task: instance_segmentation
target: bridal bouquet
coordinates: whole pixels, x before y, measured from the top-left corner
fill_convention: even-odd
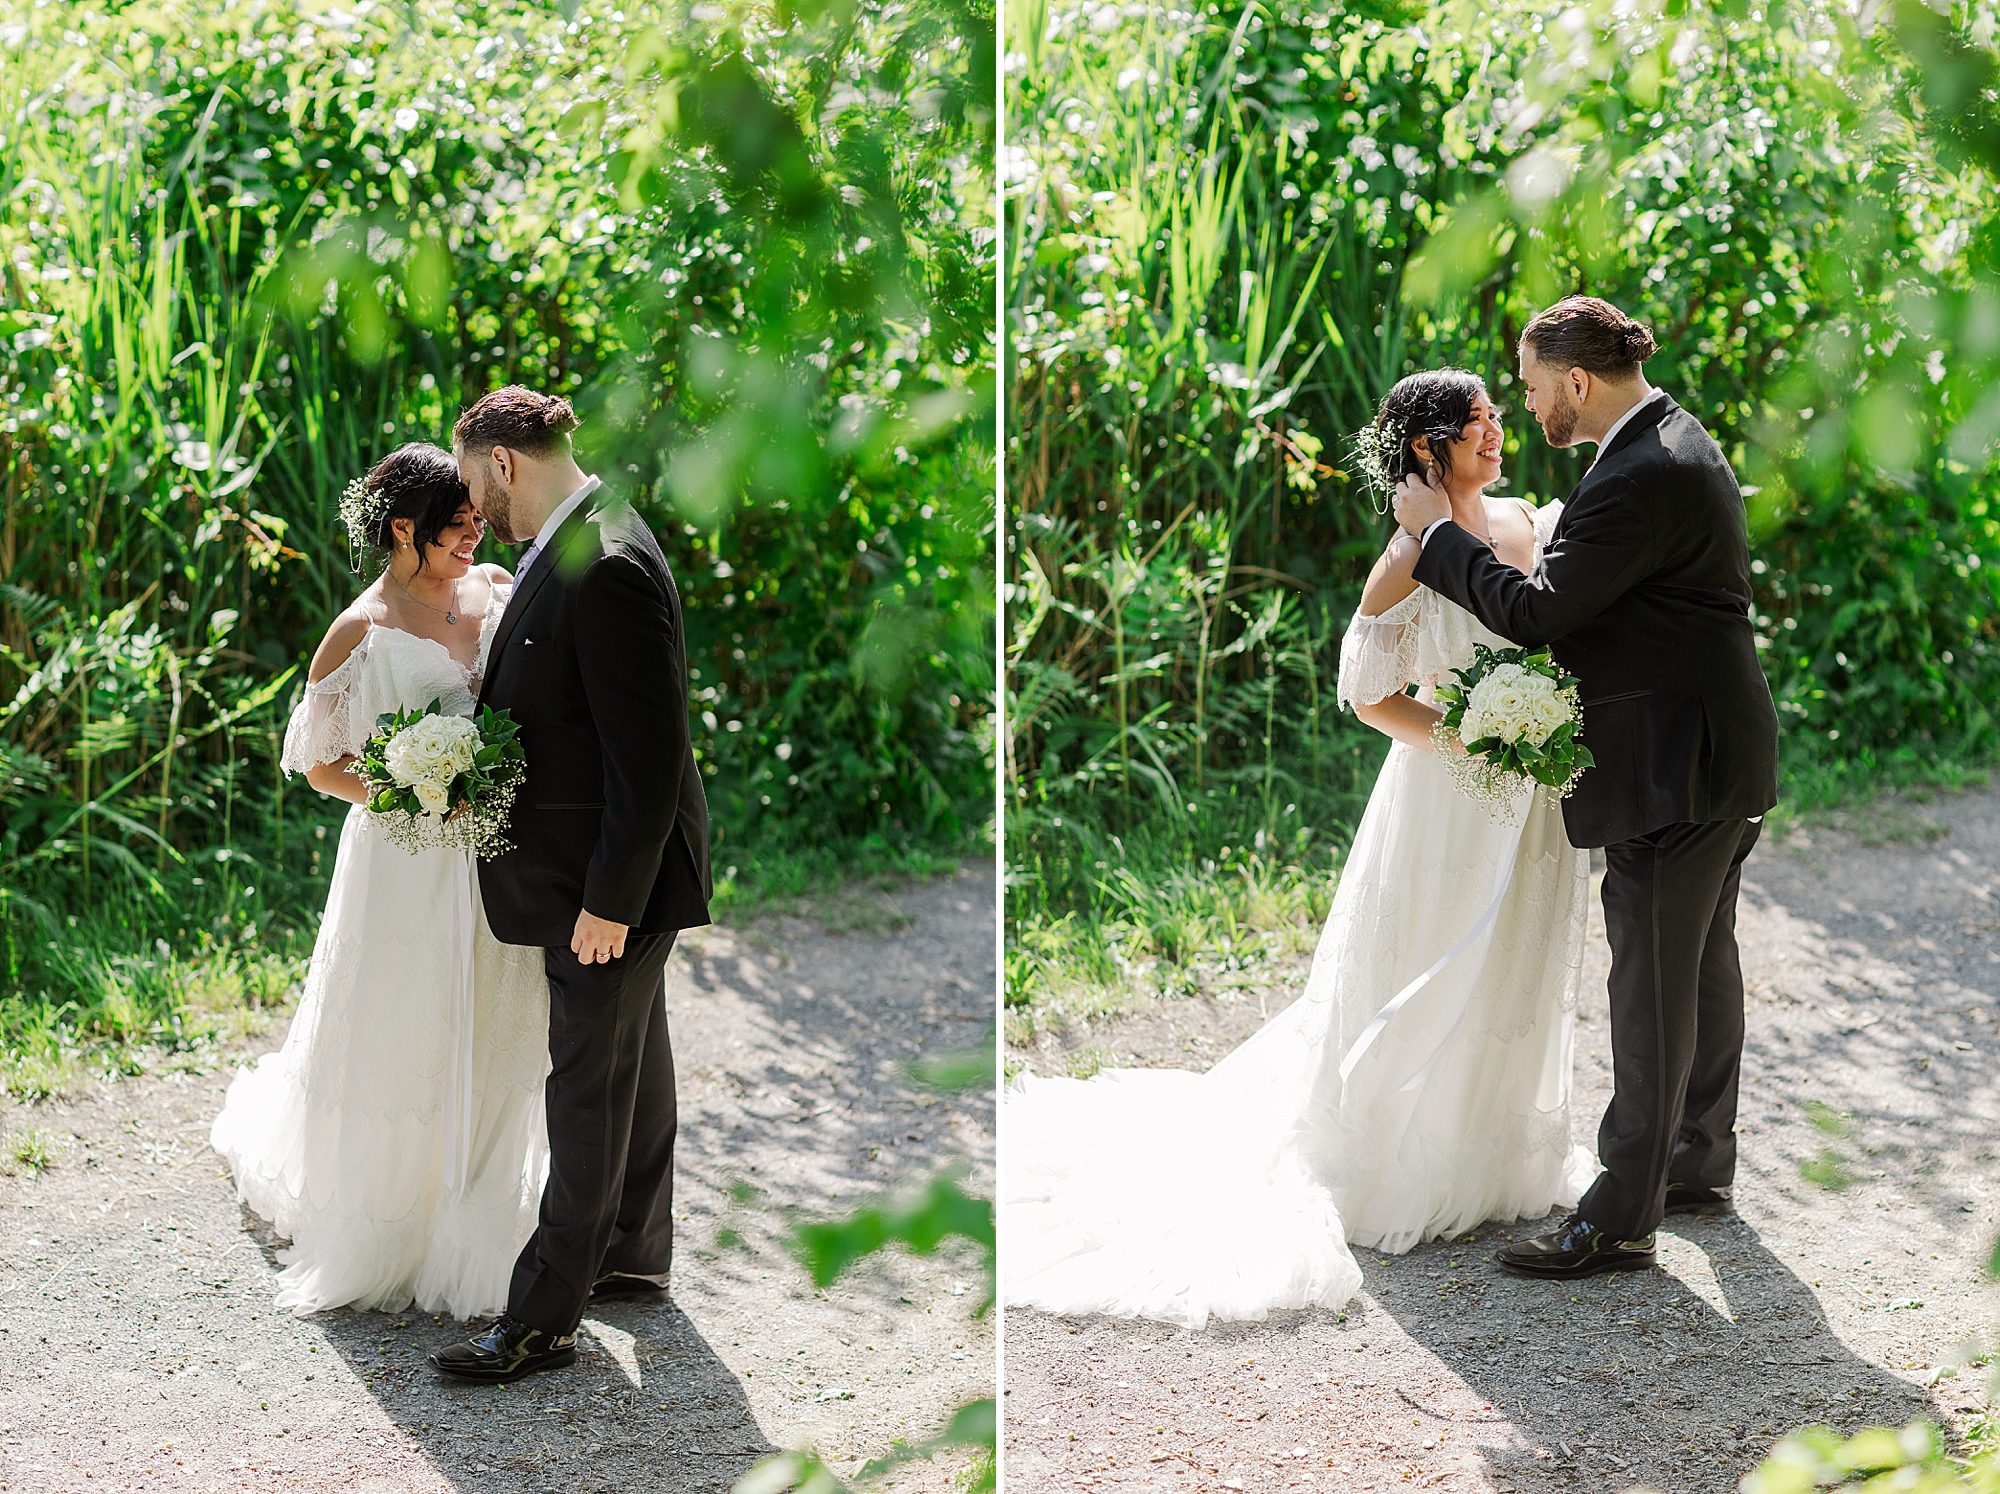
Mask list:
[[[369,788],[367,804],[392,844],[411,852],[427,849],[465,849],[487,859],[511,849],[503,834],[524,771],[525,755],[510,713],[482,707],[474,719],[443,712],[440,699],[420,711],[403,710],[380,716],[353,769]]]
[[[1473,667],[1454,671],[1458,683],[1438,686],[1436,701],[1445,714],[1432,733],[1460,792],[1495,809],[1510,804],[1530,783],[1546,786],[1557,799],[1568,796],[1581,772],[1594,764],[1593,754],[1576,739],[1582,723],[1575,678],[1564,673],[1546,650],[1513,649],[1495,650],[1476,644]]]

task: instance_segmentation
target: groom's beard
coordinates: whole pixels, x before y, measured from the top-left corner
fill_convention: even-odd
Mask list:
[[[478,508],[496,539],[506,544],[519,544],[525,537],[517,534],[511,521],[511,505],[506,490],[497,480],[497,475],[489,467],[481,473],[481,490]]]
[[[1572,444],[1581,407],[1565,394],[1556,397],[1542,423],[1546,438],[1551,445],[1558,448],[1567,448]]]

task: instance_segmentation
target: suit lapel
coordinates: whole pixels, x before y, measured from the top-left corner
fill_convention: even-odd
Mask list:
[[[1607,459],[1623,449],[1640,434],[1657,426],[1671,412],[1680,408],[1670,395],[1664,395],[1638,414],[1618,431],[1612,442],[1595,457],[1591,466],[1573,488],[1564,505],[1565,511],[1559,518],[1550,540],[1551,548],[1567,523],[1569,508],[1590,478]]]
[[[580,526],[595,517],[595,509],[581,506],[562,524],[536,560],[527,577],[517,585],[497,627],[494,640],[487,657],[486,675],[481,688],[482,703],[493,679],[497,676],[499,661],[527,608],[554,572]]]
[[[1599,465],[1626,447],[1641,434],[1654,428],[1671,412],[1679,408],[1669,395],[1664,394],[1652,400],[1647,408],[1634,414],[1608,445],[1597,454],[1593,466]]]

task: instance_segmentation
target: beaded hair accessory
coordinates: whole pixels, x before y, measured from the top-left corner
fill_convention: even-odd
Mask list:
[[[391,504],[389,495],[378,488],[371,488],[366,475],[353,479],[344,490],[338,511],[350,541],[350,563],[355,574],[362,574],[362,555],[375,548],[369,536]]]

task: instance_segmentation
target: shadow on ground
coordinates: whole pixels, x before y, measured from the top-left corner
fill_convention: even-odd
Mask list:
[[[2000,791],[1938,801],[1939,834],[1874,846],[1841,829],[1807,826],[1767,837],[1746,868],[1739,924],[1748,999],[1737,1218],[1673,1217],[1661,1234],[1661,1269],[1563,1286],[1502,1276],[1489,1260],[1494,1245],[1555,1220],[1483,1225],[1475,1239],[1427,1244],[1399,1258],[1360,1252],[1365,1290],[1342,1314],[1295,1314],[1183,1335],[1154,1325],[1009,1313],[1009,1484],[1023,1494],[1120,1486],[1193,1494],[1232,1481],[1247,1493],[1301,1487],[1360,1494],[1417,1485],[1521,1494],[1612,1494],[1641,1486],[1672,1494],[1729,1494],[1786,1429],[1940,1422],[1961,1446],[1987,1403],[1985,1376],[1964,1361],[1987,1347],[2000,1306],[1982,1271],[2000,1231]],[[1241,1031],[1241,1008],[1182,1014],[1165,1002],[1139,1020],[1066,1035],[1059,1049],[1032,1055],[1047,1072],[1089,1046],[1143,1062],[1206,1068],[1210,1058],[1184,1051],[1186,1033]],[[1611,1092],[1602,913],[1593,895],[1576,1048],[1572,1135],[1588,1143]],[[1295,992],[1306,970],[1267,966],[1270,987]]]
[[[276,1241],[239,1204],[206,1135],[237,1063],[283,1038],[282,1021],[247,1051],[177,1055],[144,1077],[87,1083],[72,1097],[0,1116],[8,1130],[33,1124],[52,1136],[53,1166],[43,1175],[0,1178],[0,1415],[0,1490],[205,1494],[284,1487],[314,1494],[591,1494],[658,1489],[719,1494],[773,1449],[815,1447],[841,1471],[933,1432],[953,1405],[993,1392],[993,1322],[970,1318],[985,1285],[969,1252],[881,1257],[822,1292],[780,1246],[791,1218],[835,1213],[962,1158],[978,1191],[991,1189],[992,1096],[932,1094],[899,1063],[908,1052],[959,1046],[987,1030],[994,957],[992,871],[977,866],[893,893],[893,915],[840,935],[796,919],[701,931],[676,950],[667,988],[681,1094],[673,1303],[614,1305],[585,1319],[579,1365],[506,1388],[468,1388],[436,1377],[424,1356],[465,1329],[430,1315],[336,1312],[301,1319],[273,1308]],[[896,1478],[899,1494],[946,1489],[963,1460],[914,1463]]]
[[[1832,1329],[1815,1294],[1742,1219],[1675,1217],[1661,1241],[1673,1269],[1613,1274],[1563,1284],[1514,1277],[1489,1264],[1492,1235],[1478,1245],[1433,1245],[1395,1272],[1370,1271],[1372,1311],[1379,1311],[1492,1410],[1467,1409],[1464,1396],[1424,1398],[1399,1394],[1414,1416],[1439,1427],[1510,1423],[1515,1435],[1483,1450],[1496,1487],[1533,1473],[1538,1483],[1569,1478],[1577,1489],[1642,1483],[1660,1490],[1689,1489],[1696,1468],[1702,1485],[1724,1487],[1780,1433],[1802,1423],[1902,1425],[1933,1413],[1925,1391],[1857,1356]],[[1490,1329],[1496,1316],[1523,1326],[1504,1341]]]

